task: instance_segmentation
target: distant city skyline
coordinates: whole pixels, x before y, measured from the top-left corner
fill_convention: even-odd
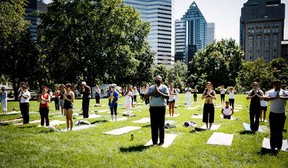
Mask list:
[[[215,23],[215,39],[218,40],[230,38],[235,39],[239,45],[240,28],[240,24],[241,8],[244,6],[242,5],[249,0],[193,0],[175,0],[175,19],[181,19],[193,1],[195,1],[206,19],[207,23],[211,23],[211,22]],[[280,1],[286,5],[285,14],[285,20],[284,39],[288,40],[288,11],[287,13],[288,5],[288,0],[282,0]],[[44,0],[45,3],[49,3],[53,0]]]

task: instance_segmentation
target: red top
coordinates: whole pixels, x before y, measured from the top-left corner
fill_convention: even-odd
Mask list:
[[[45,108],[49,106],[47,101],[41,100],[40,103],[40,108]],[[49,98],[49,94],[47,93],[43,94],[45,95],[41,94],[40,96],[43,96],[44,99],[48,99]]]

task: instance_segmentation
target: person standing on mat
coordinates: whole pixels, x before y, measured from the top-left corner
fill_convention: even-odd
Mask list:
[[[28,90],[27,86],[23,84],[21,87],[21,90],[18,96],[18,97],[20,100],[20,110],[23,117],[23,124],[28,124],[29,122],[29,100],[31,96],[30,97],[30,92]]]
[[[266,115],[268,104],[266,100],[262,99],[260,102],[260,107],[261,105],[260,110],[260,118],[259,116],[260,122],[266,122]],[[266,92],[265,89],[262,90],[265,96]]]
[[[286,117],[285,114],[286,102],[288,99],[288,95],[285,91],[281,89],[281,81],[276,79],[273,83],[273,89],[268,91],[265,96],[263,100],[270,101],[270,113],[269,117],[270,133],[270,142],[271,150],[276,153],[281,150],[282,146],[282,142],[283,136],[282,134],[284,127]]]
[[[41,93],[39,97],[38,98],[38,102],[40,102],[40,110],[39,108],[41,119],[41,126],[44,126],[44,121],[46,121],[46,126],[49,126],[49,109],[50,95],[46,92],[48,92],[48,89],[45,85],[42,90],[42,95]]]
[[[204,103],[203,112],[203,119],[202,121],[206,124],[206,128],[210,130],[212,125],[213,122],[214,124],[214,118],[215,110],[213,100],[216,99],[216,94],[214,90],[212,90],[212,86],[211,82],[207,82],[206,84],[206,88],[203,93],[202,98],[203,99],[205,99]]]
[[[82,106],[83,114],[83,118],[89,118],[89,107],[91,95],[91,91],[90,87],[85,83],[87,82],[82,82],[81,87],[82,85],[82,92],[81,92],[83,96],[82,97]]]
[[[161,76],[157,75],[155,79],[155,85],[150,86],[148,90],[145,95],[145,98],[148,99],[151,97],[150,102],[150,107],[149,109],[150,113],[151,129],[152,139],[153,145],[157,145],[158,139],[159,137],[159,143],[158,145],[160,146],[164,144],[164,136],[165,131],[164,129],[165,121],[166,103],[165,99],[169,99],[169,91],[166,85],[163,84],[163,80]]]
[[[193,90],[192,88],[192,90],[194,101],[195,104],[197,102],[197,98],[198,88],[197,90],[198,85],[197,84],[194,88]]]
[[[231,105],[234,110],[235,97],[235,94],[236,92],[233,87],[230,87],[229,92],[228,90],[229,96],[229,101],[230,107]]]
[[[59,86],[56,86],[54,92],[54,94],[55,98],[54,96],[55,106],[55,110],[60,110],[59,105],[59,99],[60,91],[58,87]]]
[[[170,84],[169,89],[169,97],[168,101],[169,109],[169,115],[170,117],[174,117],[174,112],[175,98],[176,92],[174,88],[174,85],[172,84]]]
[[[225,100],[226,88],[225,90],[224,85],[221,85],[220,92],[221,103],[222,105],[225,101],[226,104]]]
[[[3,87],[1,87],[2,92],[1,97],[2,109],[3,113],[6,113],[7,111],[7,94],[6,89],[3,85]]]
[[[129,114],[130,116],[132,104],[133,95],[132,91],[133,92],[132,86],[129,86],[126,91],[124,95],[125,95],[125,102],[126,110],[127,114]]]
[[[111,88],[111,89],[108,94],[109,98],[108,97],[109,104],[111,115],[112,122],[113,121],[117,121],[117,112],[118,102],[119,94],[116,90],[116,84],[112,84],[110,88]],[[131,105],[131,102],[130,103]]]
[[[248,94],[246,98],[247,100],[251,99],[250,104],[250,114],[249,112],[250,118],[250,127],[251,131],[257,131],[259,127],[259,122],[260,110],[260,101],[263,97],[264,95],[262,91],[262,89],[261,91],[257,82],[253,82],[253,88],[252,90],[248,92]]]
[[[66,86],[66,91],[63,96],[64,107],[64,111],[66,118],[67,128],[67,132],[68,130],[72,131],[73,125],[73,105],[75,98],[74,92],[72,90],[72,85],[69,83],[67,83]]]
[[[184,91],[186,92],[186,106],[191,106],[191,96],[192,88],[188,85],[190,84],[188,84]]]
[[[97,84],[95,88],[95,93],[96,105],[100,105],[100,104],[101,90]]]
[[[64,93],[66,92],[65,87],[64,83],[63,85],[62,83],[60,86],[59,100],[59,104],[62,116],[65,116],[64,109],[63,104],[64,106],[63,97]]]

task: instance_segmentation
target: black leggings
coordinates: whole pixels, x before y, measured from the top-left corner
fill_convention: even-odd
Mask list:
[[[40,110],[41,122],[41,126],[44,126],[44,120],[46,120],[46,126],[49,126],[49,117],[48,119],[49,113],[49,108],[47,107],[43,108],[40,108],[39,112]]]
[[[117,108],[118,104],[116,103],[115,102],[114,107],[111,108],[110,106],[111,115],[115,114],[116,116],[117,114]]]
[[[20,103],[20,107],[21,113],[23,117],[23,124],[25,124],[29,123],[29,117],[30,119],[29,114],[29,103]]]
[[[235,99],[229,99],[229,100],[230,107],[231,105],[234,110],[234,105]]]
[[[225,100],[225,94],[220,94],[221,100],[221,102],[224,102]]]

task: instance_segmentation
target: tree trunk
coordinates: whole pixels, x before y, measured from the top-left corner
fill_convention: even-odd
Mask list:
[[[14,100],[18,101],[16,100],[18,100],[18,95],[17,82],[15,77],[13,77],[12,79],[14,94]]]

